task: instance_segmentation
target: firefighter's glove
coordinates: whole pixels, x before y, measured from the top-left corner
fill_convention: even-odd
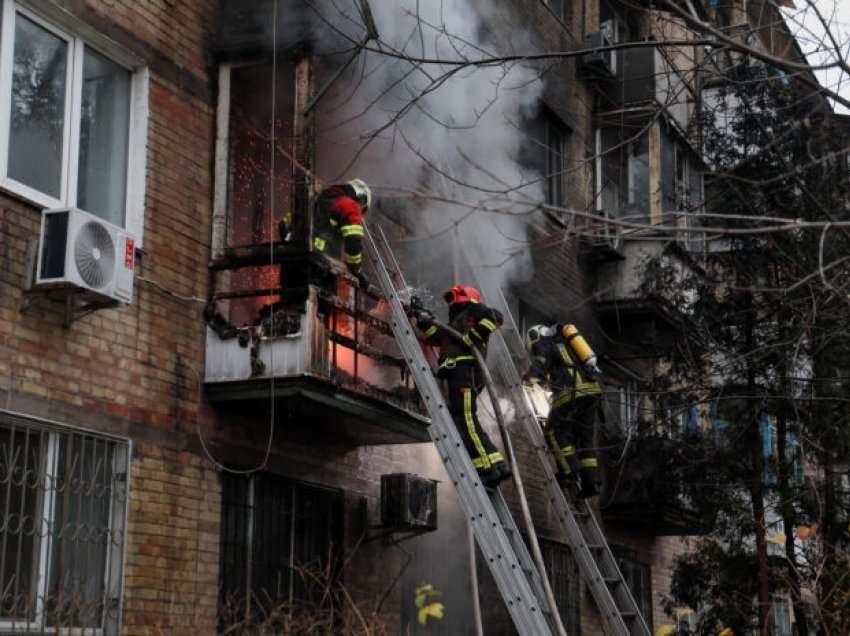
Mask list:
[[[410,299],[410,304],[409,304],[412,315],[416,316],[420,312],[427,311],[421,299],[417,295],[412,295]]]
[[[419,309],[414,312],[413,315],[417,320],[417,324],[423,327],[427,327],[431,325],[435,321],[435,317],[433,313],[429,310],[425,309]]]

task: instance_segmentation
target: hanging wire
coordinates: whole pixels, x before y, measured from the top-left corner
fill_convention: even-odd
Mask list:
[[[268,239],[269,255],[269,266],[273,272],[274,266],[274,235],[273,231],[275,214],[275,158],[276,146],[275,142],[276,108],[277,30],[278,19],[277,18],[278,0],[273,0],[272,17],[272,62],[270,130],[269,191]],[[224,472],[241,475],[250,475],[265,469],[269,460],[275,432],[275,395],[274,350],[273,346],[269,348],[270,362],[270,392],[269,396],[270,406],[269,434],[263,459],[257,466],[249,469],[233,469],[225,466],[214,458],[204,440],[200,424],[200,418],[198,418],[197,431],[202,448],[209,461]],[[271,304],[269,314],[269,338],[273,339],[275,326],[274,305]],[[256,337],[262,340],[262,327],[260,327]],[[200,392],[200,374],[198,374]]]

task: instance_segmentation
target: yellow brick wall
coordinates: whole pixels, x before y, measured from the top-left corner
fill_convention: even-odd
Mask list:
[[[166,633],[174,636],[215,632],[218,586],[221,497],[218,475],[209,464],[193,454],[168,450],[149,444],[138,444],[134,449],[130,480],[128,543],[125,570],[124,633],[128,636]]]

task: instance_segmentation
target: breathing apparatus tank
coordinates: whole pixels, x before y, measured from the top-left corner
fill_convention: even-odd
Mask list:
[[[568,324],[561,327],[561,333],[573,351],[581,362],[583,364],[593,369],[597,368],[597,357],[585,339],[573,324]]]

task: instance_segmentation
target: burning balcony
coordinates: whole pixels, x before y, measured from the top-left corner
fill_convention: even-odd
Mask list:
[[[310,250],[313,222],[309,194],[315,190],[311,175],[312,131],[303,110],[310,93],[310,61],[296,57],[283,59],[272,65],[269,61],[222,63],[220,70],[212,260],[210,264],[211,295],[206,317],[208,322],[205,387],[210,400],[223,408],[267,408],[271,399],[304,416],[319,425],[324,422],[357,444],[419,442],[428,438],[419,399],[385,319],[389,313],[384,301],[361,290],[338,260]]]
[[[390,310],[384,301],[359,290],[338,265],[320,253],[300,252],[279,244],[270,252],[275,265],[258,266],[270,253],[269,249],[257,248],[230,251],[211,264],[214,279],[231,282],[230,290],[216,291],[213,299],[218,311],[208,316],[205,386],[210,400],[214,403],[240,403],[267,404],[271,396],[282,403],[296,405],[303,414],[340,424],[355,442],[367,444],[427,441],[426,420],[415,388],[386,321]],[[279,274],[271,269],[293,274],[286,286],[274,281]],[[241,287],[232,287],[237,278]]]

